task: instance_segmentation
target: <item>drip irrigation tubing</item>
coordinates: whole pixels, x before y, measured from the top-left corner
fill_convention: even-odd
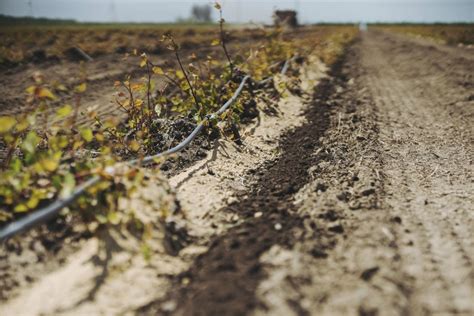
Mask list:
[[[38,225],[45,223],[53,218],[65,207],[72,203],[80,196],[85,193],[88,188],[98,183],[102,178],[96,175],[77,186],[68,197],[59,198],[47,206],[34,211],[23,217],[8,224],[0,230],[0,242],[7,240],[15,235],[26,231]],[[154,155],[147,156],[141,159],[135,159],[125,162],[125,164],[137,165],[143,165],[152,163],[155,159],[179,152],[190,144],[193,140],[203,129],[207,121],[215,119],[225,112],[238,98],[248,80],[250,80],[250,76],[246,74],[241,81],[238,87],[232,96],[219,110],[208,116],[199,124],[193,130],[183,141],[176,146],[165,151]],[[280,73],[283,75],[287,72],[292,58],[285,61]],[[256,82],[261,84],[269,81],[270,77],[263,80]]]

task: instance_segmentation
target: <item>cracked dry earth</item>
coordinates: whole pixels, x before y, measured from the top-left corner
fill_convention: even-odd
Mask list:
[[[77,304],[64,314],[215,315],[472,315],[474,311],[474,215],[473,211],[474,53],[464,49],[438,45],[377,31],[370,31],[361,34],[326,76],[321,65],[307,72],[303,81],[304,86],[314,86],[314,91],[298,96],[294,95],[280,105],[281,117],[265,117],[244,140],[243,149],[224,141],[205,159],[170,180],[183,207],[187,209],[193,241],[176,256],[159,255],[147,264],[133,257],[128,268],[111,270],[115,280],[108,281],[91,301],[78,305],[71,297],[78,296],[78,287],[96,274],[79,255],[88,256],[88,246],[70,258],[66,267],[21,290],[0,311],[36,311],[31,314],[62,314],[65,305]],[[49,299],[47,305],[37,293],[41,290],[62,296],[64,301]],[[78,271],[87,278],[76,277],[66,280],[72,271]],[[44,305],[37,308],[24,307],[29,304]]]
[[[472,157],[473,151],[473,118],[474,56],[458,49],[420,43],[408,38],[372,31],[363,34],[334,67],[330,75],[317,86],[306,112],[306,123],[287,134],[280,144],[281,154],[275,162],[259,171],[256,182],[245,197],[219,210],[240,216],[242,222],[213,239],[208,250],[196,259],[189,270],[175,279],[175,285],[165,298],[150,304],[139,310],[142,314],[214,315],[472,315],[474,298],[473,285],[474,230]]]

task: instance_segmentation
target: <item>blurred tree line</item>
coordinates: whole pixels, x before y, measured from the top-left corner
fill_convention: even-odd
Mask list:
[[[202,5],[201,5],[196,4],[192,6],[191,13],[191,20],[198,22],[206,23],[212,21],[212,10],[211,6],[206,4]]]

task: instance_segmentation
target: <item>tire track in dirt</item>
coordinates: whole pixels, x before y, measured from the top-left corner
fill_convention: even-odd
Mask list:
[[[417,314],[438,312],[445,313],[472,313],[472,281],[474,276],[472,266],[472,222],[472,199],[460,197],[448,193],[453,187],[461,192],[465,190],[472,192],[472,170],[469,166],[472,162],[472,128],[466,127],[465,122],[456,116],[472,115],[472,105],[453,109],[455,115],[449,115],[449,109],[443,109],[458,100],[468,100],[470,91],[456,82],[460,82],[459,72],[448,72],[446,67],[432,67],[437,64],[450,64],[455,56],[446,56],[441,61],[438,51],[426,47],[414,46],[408,49],[399,49],[405,43],[399,39],[387,41],[388,34],[370,33],[365,36],[362,58],[362,65],[367,69],[369,86],[383,115],[381,127],[382,141],[385,145],[387,169],[386,173],[391,182],[387,185],[388,201],[392,212],[400,215],[405,227],[397,231],[398,245],[403,264],[401,269],[413,282],[410,298],[410,312]],[[466,62],[464,76],[473,67],[472,63]],[[416,58],[425,53],[424,58]],[[466,87],[473,83],[467,82]]]
[[[429,279],[432,288],[427,295],[428,297],[437,291],[436,296],[440,296],[448,299],[439,303],[441,303],[451,300],[450,293],[446,290],[447,286],[446,282],[440,277],[442,272],[431,255],[431,248],[430,237],[425,227],[419,217],[415,213],[408,217],[400,216],[405,227],[403,233],[395,230],[395,234],[401,244],[399,251],[400,256],[403,262],[400,270],[406,273],[405,279],[409,280],[410,287],[417,287],[411,283],[417,283],[417,275],[424,274],[425,278]],[[375,87],[378,85],[380,88],[374,95],[383,95],[385,100],[378,103],[388,107],[398,103],[400,95],[389,93],[391,86],[396,84],[377,83],[376,77],[372,79],[370,86]],[[402,203],[393,207],[392,213],[403,214],[405,209],[409,207],[409,203]],[[406,140],[401,139],[399,134],[390,136],[397,142],[402,142]],[[414,104],[408,96],[406,99],[407,104],[413,105]],[[400,191],[402,187],[408,183],[406,181],[402,183],[398,183]],[[404,177],[409,178],[404,169],[402,168],[401,173]],[[392,157],[398,159],[403,159],[401,154]],[[444,305],[438,305],[437,309],[448,308]],[[415,294],[409,293],[408,299]],[[402,196],[410,192],[404,191]],[[416,306],[411,308],[417,309],[420,307]],[[409,124],[403,124],[405,127]],[[413,234],[411,232],[418,232]]]
[[[302,236],[290,250],[275,246],[260,257],[268,277],[260,283],[257,293],[264,306],[255,311],[255,315],[374,315],[381,313],[388,315],[406,314],[409,285],[399,272],[400,260],[394,240],[394,226],[398,226],[398,219],[383,210],[383,189],[384,183],[382,155],[378,125],[378,113],[367,87],[359,81],[365,70],[359,67],[358,59],[361,44],[357,43],[348,53],[342,72],[343,76],[333,81],[336,91],[329,100],[332,106],[330,127],[323,137],[321,147],[313,154],[320,157],[320,162],[309,169],[312,181],[297,193],[296,203],[298,215],[305,217],[304,225],[298,227],[296,235]]]

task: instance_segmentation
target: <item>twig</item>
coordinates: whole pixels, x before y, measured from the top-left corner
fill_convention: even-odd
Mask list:
[[[175,50],[175,54],[179,65],[181,69],[190,88],[191,93],[194,99],[196,106],[199,111],[200,107],[200,106],[196,95],[193,87],[183,66],[181,60],[179,56],[178,50]]]
[[[220,21],[219,19],[220,30],[221,44],[225,54],[229,63],[229,67],[231,76],[233,75],[233,64],[229,54],[226,47],[225,40],[225,34],[223,28],[224,20],[222,16],[222,10],[220,6],[219,7]]]
[[[147,65],[147,105],[148,109],[152,114],[151,103],[150,97],[151,83],[151,77],[150,64],[147,60],[146,67]]]

